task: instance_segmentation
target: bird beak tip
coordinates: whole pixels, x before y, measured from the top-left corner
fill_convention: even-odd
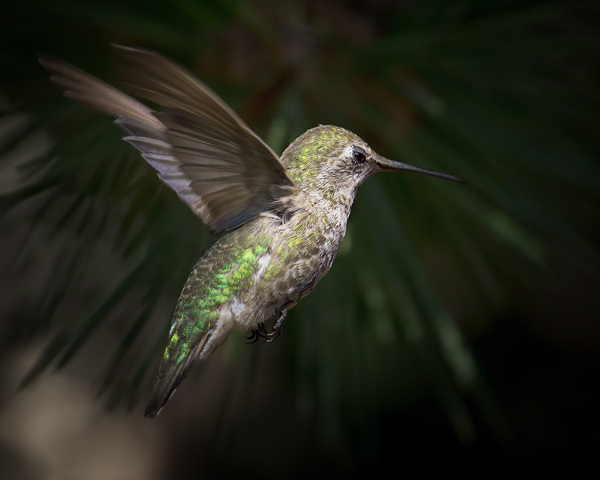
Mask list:
[[[382,157],[377,163],[380,171],[403,171],[419,173],[459,183],[466,183],[464,180],[456,176],[419,167],[387,159]]]

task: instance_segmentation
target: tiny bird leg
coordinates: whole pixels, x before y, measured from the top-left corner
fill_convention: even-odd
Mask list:
[[[271,333],[267,334],[267,338],[265,340],[266,343],[270,343],[276,340],[281,334],[284,330],[285,320],[287,316],[287,311],[288,310],[284,309],[280,311],[279,317],[278,317]]]

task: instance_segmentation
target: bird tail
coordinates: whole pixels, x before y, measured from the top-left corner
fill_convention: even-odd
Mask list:
[[[196,359],[203,360],[209,357],[215,349],[225,341],[229,334],[232,326],[231,321],[220,321],[215,324],[207,323],[205,329],[195,332],[191,337],[187,335],[183,322],[177,322],[173,325],[168,344],[160,364],[158,377],[144,415],[148,417],[154,417],[159,413],[186,375],[193,363]]]
[[[172,342],[173,337],[167,347],[159,368],[158,376],[152,393],[144,414],[147,417],[153,417],[159,414],[163,407],[173,394],[181,382],[184,378],[206,343],[211,331],[209,331],[204,334],[191,352],[187,353],[184,351],[186,345],[181,342]],[[172,345],[175,343],[179,343],[179,345]]]
[[[176,355],[183,352],[174,352],[168,346],[159,368],[158,376],[148,403],[144,416],[149,417],[154,417],[159,414],[164,406],[169,400],[187,373],[205,344],[210,332],[207,332],[198,343],[192,352],[189,353],[181,362],[177,362],[178,358],[168,358],[167,353]]]

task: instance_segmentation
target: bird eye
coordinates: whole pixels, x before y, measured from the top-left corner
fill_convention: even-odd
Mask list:
[[[362,148],[358,147],[354,147],[352,153],[352,157],[355,162],[359,163],[363,163],[365,162],[367,158],[367,154],[366,153]]]

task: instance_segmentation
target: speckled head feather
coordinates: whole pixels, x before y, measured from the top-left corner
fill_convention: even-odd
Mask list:
[[[364,144],[366,143],[355,134],[343,128],[330,125],[322,125],[311,129],[300,136],[290,144],[282,154],[281,159],[290,178],[303,190],[310,191],[315,185],[316,178],[320,171],[324,169],[331,170],[334,166],[334,161],[339,158],[345,148],[351,143]]]

